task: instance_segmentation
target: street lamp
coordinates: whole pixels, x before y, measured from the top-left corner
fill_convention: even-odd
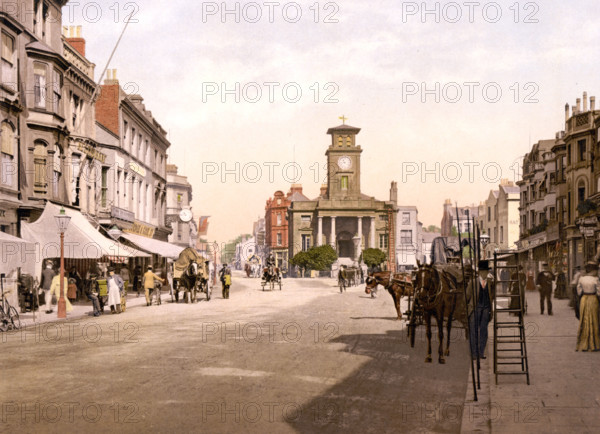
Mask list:
[[[64,294],[65,290],[64,285],[64,234],[68,227],[71,217],[66,215],[65,212],[64,207],[61,208],[59,215],[55,217],[59,232],[60,236],[60,250],[61,254],[60,259],[60,296],[58,302],[58,309],[57,318],[66,318],[66,303]]]

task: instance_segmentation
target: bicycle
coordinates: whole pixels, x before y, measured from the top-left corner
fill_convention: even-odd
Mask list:
[[[20,329],[21,325],[18,312],[13,306],[11,306],[4,292],[4,282],[5,274],[2,273],[0,276],[1,299],[0,302],[0,331],[5,332],[11,330],[15,330]]]

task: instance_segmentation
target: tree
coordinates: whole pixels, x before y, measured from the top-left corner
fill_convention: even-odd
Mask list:
[[[375,248],[369,248],[362,251],[362,255],[363,261],[369,268],[372,268],[378,266],[386,261],[387,257],[386,253],[379,249]]]
[[[312,261],[310,256],[307,251],[299,251],[293,258],[288,261],[292,265],[298,266],[300,269],[300,276],[303,277],[304,273],[310,266]]]
[[[428,228],[424,228],[424,231],[430,233],[440,233],[442,229],[434,225],[430,225],[426,227]]]
[[[337,257],[338,257],[336,252],[331,245],[326,244],[321,246],[311,248],[308,252],[312,262],[311,269],[322,271],[330,268],[332,264],[336,261]]]

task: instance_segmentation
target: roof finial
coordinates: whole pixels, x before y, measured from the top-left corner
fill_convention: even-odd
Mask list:
[[[345,117],[345,115],[343,115],[340,117],[338,118],[343,121],[343,125],[345,125],[345,122],[348,118]]]

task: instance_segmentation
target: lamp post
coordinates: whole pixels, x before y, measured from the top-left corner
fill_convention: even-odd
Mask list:
[[[64,234],[68,227],[71,217],[66,215],[64,208],[61,207],[59,215],[55,217],[59,232],[60,236],[60,294],[58,302],[58,307],[57,318],[66,318],[66,306],[64,282]]]

